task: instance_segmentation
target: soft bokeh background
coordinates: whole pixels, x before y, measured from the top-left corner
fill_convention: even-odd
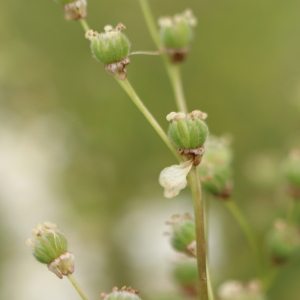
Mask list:
[[[0,299],[44,300],[53,299],[79,299],[68,281],[58,279],[43,266],[35,262],[24,242],[35,223],[49,220],[59,224],[69,237],[71,249],[76,257],[76,276],[92,299],[97,299],[101,292],[110,290],[112,286],[130,285],[142,291],[143,299],[154,299],[153,294],[178,293],[168,274],[177,257],[168,246],[168,239],[162,234],[169,229],[163,224],[173,213],[192,212],[189,190],[172,200],[165,200],[157,180],[160,170],[176,162],[167,149],[112,77],[91,56],[88,43],[78,22],[65,22],[62,9],[52,0],[32,1],[6,1],[0,12],[0,200],[1,243],[0,254]],[[229,133],[233,135],[235,184],[234,197],[262,238],[276,216],[283,215],[287,199],[279,179],[281,162],[291,147],[300,146],[300,21],[299,16],[300,4],[299,0],[213,0],[151,0],[151,4],[156,17],[180,12],[189,6],[199,20],[191,52],[182,69],[185,90],[189,108],[208,112],[210,131],[218,135]],[[253,260],[242,233],[221,202],[214,201],[211,206],[210,232],[212,277],[215,288],[227,279],[240,279],[246,281],[255,277]],[[171,88],[160,58],[151,56],[134,56],[128,70],[128,76],[137,91],[163,127],[167,129],[166,114],[175,109]],[[132,43],[132,50],[155,50],[137,1],[116,0],[112,1],[89,0],[88,21],[92,28],[99,31],[107,24],[124,23],[127,27],[126,33]],[[295,258],[291,264],[283,269],[270,293],[270,299],[299,300],[300,259]]]

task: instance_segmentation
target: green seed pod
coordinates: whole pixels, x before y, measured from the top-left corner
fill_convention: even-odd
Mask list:
[[[254,280],[245,285],[238,281],[229,281],[222,284],[219,289],[218,294],[218,299],[221,300],[266,300],[266,298],[263,294],[262,290],[261,285],[257,280]]]
[[[65,11],[65,16],[67,20],[77,20],[82,18],[86,18],[87,14],[86,9],[87,4],[86,0],[58,0],[59,3],[62,4]]]
[[[102,293],[101,296],[102,299],[107,300],[141,300],[141,298],[137,295],[138,293],[139,292],[135,290],[130,287],[127,288],[125,285],[121,290],[118,290],[118,288],[113,288],[113,291],[109,294]]]
[[[49,222],[45,222],[44,225],[38,224],[35,227],[32,231],[34,238],[26,240],[27,246],[32,246],[33,252],[34,257],[40,262],[48,265],[49,270],[53,272],[60,278],[74,271],[74,257],[68,250],[68,243],[66,237],[63,233],[58,230],[57,225]]]
[[[203,189],[208,193],[221,198],[225,199],[229,197],[233,186],[232,181],[232,172],[231,168],[232,156],[232,152],[229,140],[225,138],[219,138],[210,136],[207,141],[205,146],[206,150],[205,157],[204,155],[200,166],[198,170]]]
[[[158,21],[160,28],[160,37],[162,41],[165,50],[169,55],[172,62],[179,62],[184,60],[187,53],[189,49],[189,45],[191,41],[193,36],[193,32],[192,27],[196,26],[197,21],[190,10],[186,10],[184,13],[175,15],[172,17],[161,17]]]
[[[173,277],[178,284],[183,290],[184,292],[190,296],[196,296],[197,294],[198,271],[196,262],[182,262],[177,264],[173,270]]]
[[[272,259],[274,263],[281,264],[286,263],[289,259],[296,251],[300,249],[300,235],[298,230],[296,227],[289,225],[282,220],[277,220],[274,224],[273,229],[269,233],[267,240],[269,249]]]
[[[291,195],[292,196],[296,198],[300,198],[300,150],[298,149],[294,149],[290,154],[284,163],[284,165],[283,169],[286,180],[288,184],[288,190]]]
[[[126,77],[126,72],[125,67],[130,61],[128,57],[130,52],[130,43],[128,39],[121,31],[126,28],[123,24],[119,24],[115,29],[108,25],[104,27],[105,33],[101,33],[95,32],[91,30],[86,33],[85,37],[91,41],[91,49],[93,54],[96,59],[105,64],[105,69],[123,81]]]
[[[172,112],[167,116],[167,120],[171,122],[169,128],[168,135],[172,142],[177,148],[184,149],[193,150],[202,147],[208,135],[209,131],[207,126],[203,120],[208,116],[200,111],[194,111],[186,116],[184,113],[178,113]],[[191,152],[187,154],[192,154]]]
[[[189,214],[186,214],[182,216],[176,215],[172,216],[171,221],[168,221],[167,224],[172,226],[171,241],[171,245],[176,251],[183,252],[187,254],[192,256],[196,256],[196,237],[195,224],[193,220]]]

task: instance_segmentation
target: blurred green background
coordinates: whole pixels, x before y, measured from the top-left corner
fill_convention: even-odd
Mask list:
[[[24,243],[35,223],[49,220],[59,224],[69,237],[72,250],[76,257],[76,276],[91,297],[96,300],[101,292],[108,291],[114,286],[130,285],[140,290],[144,299],[154,299],[153,294],[178,293],[169,276],[169,272],[177,257],[168,246],[168,238],[162,234],[169,229],[163,224],[173,214],[193,210],[188,189],[175,199],[166,200],[158,183],[159,171],[176,162],[163,143],[115,81],[91,55],[88,43],[79,22],[65,22],[62,8],[52,0],[34,1],[6,1],[0,12],[0,210],[1,218],[0,299],[78,299],[66,279],[60,281],[43,266],[34,261]],[[283,214],[288,204],[280,178],[280,165],[290,148],[300,146],[300,37],[299,0],[260,0],[150,0],[155,17],[173,14],[190,7],[199,21],[191,51],[182,69],[184,86],[189,109],[201,109],[209,114],[208,123],[211,132],[216,135],[227,133],[233,136],[235,185],[233,197],[243,209],[261,238],[270,227],[274,218]],[[216,289],[224,280],[237,279],[247,281],[255,277],[253,258],[242,233],[221,202],[215,201],[211,205],[210,230],[212,277]],[[160,58],[153,56],[133,56],[127,70],[129,79],[147,106],[166,130],[165,115],[176,109],[170,84]],[[101,31],[105,25],[124,23],[134,51],[156,50],[147,29],[137,0],[117,1],[88,0],[88,22],[94,30]],[[269,299],[299,300],[300,257],[282,269],[270,293]]]

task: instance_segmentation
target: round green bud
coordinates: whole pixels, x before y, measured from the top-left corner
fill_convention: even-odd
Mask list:
[[[167,116],[167,120],[171,121],[168,132],[169,137],[174,145],[178,148],[185,149],[196,149],[203,146],[204,142],[205,142],[209,132],[208,128],[203,120],[208,116],[200,111],[194,111],[186,116],[184,113],[178,113],[172,112]]]
[[[211,136],[207,140],[205,146],[206,150],[198,170],[203,189],[208,193],[221,198],[225,199],[229,197],[231,192],[232,186],[232,172],[231,168],[232,156],[232,150],[230,146],[230,141],[225,138],[219,138]]]
[[[289,225],[282,220],[277,220],[274,224],[273,228],[269,233],[267,240],[269,249],[272,259],[276,263],[280,263],[278,264],[286,263],[291,256],[300,248],[300,235],[298,230],[296,227]]]
[[[105,64],[105,70],[122,80],[125,80],[126,76],[126,71],[125,67],[129,64],[130,43],[128,39],[121,31],[126,28],[123,24],[119,24],[114,30],[111,25],[104,26],[105,33],[101,33],[95,32],[91,30],[86,33],[85,37],[91,41],[91,49],[94,56],[97,60]]]
[[[57,225],[49,222],[45,222],[44,225],[36,224],[35,229],[32,230],[32,233],[35,237],[27,240],[27,244],[32,246],[33,252],[34,257],[40,262],[44,264],[48,264],[60,256],[68,251],[68,243],[65,235],[57,229]]]
[[[107,300],[141,300],[141,299],[138,295],[138,291],[133,289],[130,287],[123,286],[121,290],[118,290],[118,288],[113,288],[113,291],[109,294],[102,293],[101,296],[102,299]]]
[[[121,31],[127,28],[123,24],[119,24],[114,30],[112,26],[107,25],[104,29],[106,33],[101,33],[95,32],[91,30],[86,33],[86,38],[91,41],[91,48],[92,52],[96,59],[105,64],[109,64],[119,62],[127,58],[130,52],[130,43],[128,39]]]
[[[195,224],[193,220],[189,214],[186,214],[182,216],[176,215],[172,216],[171,221],[168,221],[167,224],[172,226],[171,240],[171,244],[175,251],[184,252],[189,255],[194,256],[196,255],[196,237]]]
[[[32,230],[33,238],[27,240],[26,243],[27,245],[32,247],[34,257],[40,262],[48,265],[49,270],[56,274],[60,278],[74,272],[74,257],[68,250],[68,244],[66,236],[57,228],[57,225],[49,222],[45,222],[44,225],[36,224],[35,228]]]
[[[160,37],[165,50],[169,54],[172,61],[176,62],[184,60],[185,56],[188,51],[188,47],[192,39],[193,35],[193,27],[197,25],[197,21],[190,10],[186,10],[183,14],[177,14],[172,17],[161,17],[158,21],[160,28]]]

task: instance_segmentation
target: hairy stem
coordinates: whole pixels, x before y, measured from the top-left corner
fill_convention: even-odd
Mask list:
[[[166,134],[156,120],[148,110],[138,96],[128,80],[129,79],[125,79],[124,81],[120,80],[115,77],[118,82],[121,86],[126,92],[141,112],[149,122],[171,151],[174,155],[179,161],[183,161],[179,153],[176,148],[175,148]]]
[[[80,287],[78,283],[75,279],[72,274],[68,274],[67,277],[70,281],[75,289],[83,300],[88,300],[88,298],[85,294],[81,287]]]
[[[262,258],[260,249],[257,237],[255,233],[245,217],[234,201],[230,200],[228,201],[224,201],[225,205],[234,217],[240,226],[243,231],[250,246],[254,255],[256,260],[257,270],[261,277],[263,276],[263,271]]]
[[[182,112],[187,113],[188,111],[184,94],[180,72],[180,67],[171,63],[166,55],[162,55],[162,56],[166,70],[168,74],[172,86],[176,101],[177,109]],[[162,49],[163,47],[162,43],[160,39],[155,20],[152,14],[149,4],[147,0],[139,0],[140,5],[144,16],[151,36],[158,49]]]
[[[188,177],[193,197],[194,203],[195,224],[196,230],[196,251],[197,257],[198,275],[199,297],[200,300],[208,300],[207,272],[206,261],[206,247],[205,230],[204,213],[202,197],[201,186],[200,181],[197,170],[195,166],[193,166],[190,172]]]

